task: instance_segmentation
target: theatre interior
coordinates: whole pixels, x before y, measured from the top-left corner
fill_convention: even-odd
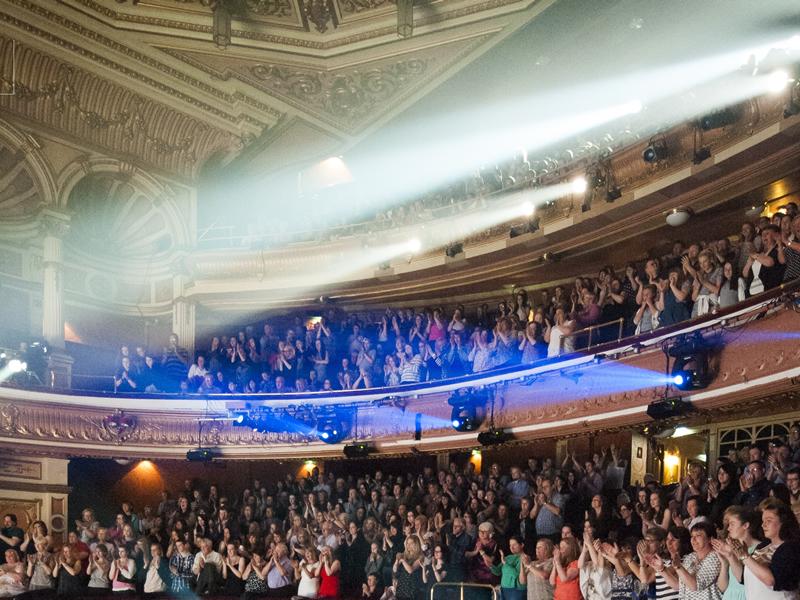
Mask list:
[[[794,0],[708,2],[637,0],[0,0],[0,578],[0,598],[173,597],[400,600],[514,600],[631,598],[798,599],[800,555],[800,9]]]

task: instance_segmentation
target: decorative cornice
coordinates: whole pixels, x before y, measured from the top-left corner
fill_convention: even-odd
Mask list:
[[[302,35],[291,35],[295,27],[284,21],[276,21],[275,17],[287,18],[295,13],[305,17],[307,31],[313,30],[319,34],[330,33],[329,25],[341,25],[335,19],[337,15],[351,15],[350,5],[369,3],[376,4],[365,13],[377,12],[383,17],[382,11],[373,11],[378,7],[375,0],[306,0],[296,0],[292,4],[292,12],[286,15],[280,14],[286,5],[285,0],[244,0],[257,7],[262,3],[266,8],[254,11],[249,20],[246,16],[238,15],[231,36],[233,40],[258,42],[273,45],[319,51],[345,49],[349,46],[371,41],[378,42],[389,35],[396,39],[396,25],[385,25],[382,18],[376,21],[376,27],[348,35],[343,35],[329,39],[311,39]],[[211,36],[213,32],[209,14],[207,23],[167,17],[170,8],[162,7],[161,13],[157,16],[140,11],[126,12],[114,10],[94,0],[75,0],[85,7],[102,15],[118,26],[133,25],[175,30]],[[531,3],[518,0],[487,0],[449,8],[446,2],[437,3],[437,10],[415,17],[415,27],[435,26],[450,21],[464,19],[500,9],[525,10]],[[276,26],[285,28],[287,35],[275,33]],[[267,23],[257,17],[272,17]],[[274,14],[264,14],[265,10]]]

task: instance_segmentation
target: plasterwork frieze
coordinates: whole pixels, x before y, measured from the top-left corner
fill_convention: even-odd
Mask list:
[[[0,106],[14,113],[71,133],[98,144],[113,152],[137,155],[149,163],[169,171],[188,175],[194,171],[198,162],[227,144],[234,143],[232,136],[209,125],[58,60],[52,57],[17,44],[17,53],[20,66],[17,72],[17,94],[0,98]],[[8,47],[11,41],[0,37],[0,47]]]
[[[354,133],[389,112],[401,102],[443,73],[456,61],[488,40],[489,36],[484,35],[442,45],[425,51],[333,70],[315,69],[289,64],[261,62],[209,53],[165,49],[169,54],[203,70],[213,77],[225,80],[234,77],[269,95],[279,98],[304,113],[308,113],[349,133]]]
[[[285,14],[287,0],[245,0],[248,9],[251,2],[255,7],[250,18],[245,14],[237,15],[237,20],[247,23],[247,27],[234,27],[231,33],[233,39],[249,40],[312,50],[324,50],[338,48],[387,36],[396,35],[396,25],[386,26],[380,18],[376,19],[378,26],[346,36],[333,39],[310,39],[291,35],[294,29],[294,14],[297,9],[291,2],[291,12]],[[208,24],[180,18],[170,18],[169,6],[159,6],[159,12],[141,10],[126,12],[117,11],[95,0],[75,0],[84,6],[120,23],[128,23],[137,25],[180,30],[210,36],[213,32],[210,20]],[[429,26],[482,13],[517,4],[524,5],[520,0],[487,0],[448,10],[446,1],[438,4],[439,9],[420,16],[414,21],[417,26]],[[308,5],[327,4],[326,15],[319,14],[314,20],[309,19],[316,32],[319,28],[315,21],[327,16],[325,32],[333,16],[340,15],[344,16],[366,12],[391,4],[395,0],[296,0],[301,11],[306,12]],[[287,35],[276,34],[274,20],[267,23],[258,20],[263,17],[274,19],[285,19],[286,23],[279,21],[286,29]],[[208,7],[213,3],[209,0],[174,0],[173,4],[178,8],[182,3]]]

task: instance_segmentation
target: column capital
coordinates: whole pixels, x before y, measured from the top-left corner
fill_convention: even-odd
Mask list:
[[[45,208],[40,211],[39,218],[40,230],[43,236],[62,239],[68,235],[71,224],[71,216],[66,212],[49,208]]]

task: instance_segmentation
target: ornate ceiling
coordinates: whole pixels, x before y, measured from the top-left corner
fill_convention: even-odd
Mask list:
[[[60,0],[0,0],[2,90],[0,109],[19,123],[69,139],[91,151],[128,160],[146,169],[193,182],[209,159],[224,164],[244,152],[249,163],[267,171],[343,150],[406,107],[551,5],[555,0],[433,0],[414,6],[414,36],[402,40],[397,33],[397,6],[391,0]],[[222,13],[230,17],[230,28],[222,38],[214,28]]]

